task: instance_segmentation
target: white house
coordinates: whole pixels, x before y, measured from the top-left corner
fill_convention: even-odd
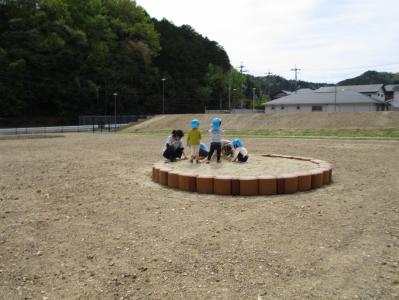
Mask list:
[[[265,113],[297,112],[362,112],[386,110],[386,105],[383,100],[378,100],[354,91],[341,91],[337,89],[337,91],[329,92],[312,92],[296,93],[265,103]]]
[[[391,102],[390,100],[391,109],[397,111],[399,111],[399,84],[395,85],[394,84],[393,91],[393,98]]]
[[[385,99],[385,94],[383,86],[385,86],[382,84],[371,84],[367,85],[361,85],[339,86],[330,86],[322,87],[314,91],[319,92],[323,92],[334,93],[335,89],[339,91],[352,91],[357,92],[375,99],[384,101]]]

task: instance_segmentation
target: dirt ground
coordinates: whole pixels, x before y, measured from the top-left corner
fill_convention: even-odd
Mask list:
[[[399,158],[399,142],[377,141],[266,139],[245,139],[249,153],[274,153],[302,155],[327,160],[335,165],[333,184],[311,192],[263,197],[237,197],[193,194],[167,189],[150,181],[151,165],[159,159],[165,137],[81,133],[55,138],[0,140],[0,299],[7,299],[218,299],[399,299]]]

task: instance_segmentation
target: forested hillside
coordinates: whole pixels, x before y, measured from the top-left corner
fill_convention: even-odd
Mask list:
[[[84,0],[0,1],[0,117],[24,118],[51,117],[73,122],[81,114],[112,114],[114,110],[114,98],[112,94],[117,93],[117,109],[120,114],[159,113],[162,109],[162,78],[165,78],[165,98],[169,100],[166,107],[168,112],[202,111],[206,102],[219,101],[219,97],[225,96],[226,86],[222,91],[218,76],[225,81],[230,65],[228,56],[218,44],[203,37],[188,26],[177,27],[165,20],[161,21],[152,20],[144,10],[133,2],[128,0]]]
[[[280,76],[276,75],[271,75],[263,77],[256,77],[252,79],[258,87],[259,86],[264,93],[268,96],[273,94],[281,90],[293,91],[297,89],[304,88],[316,89],[323,86],[327,85],[327,83],[315,83],[303,81],[288,80]]]
[[[399,73],[380,72],[374,71],[367,71],[359,76],[339,82],[340,85],[349,85],[370,84],[388,84],[399,83]]]
[[[213,41],[211,41],[197,33],[194,29],[187,25],[177,27],[165,19],[158,21],[154,19],[155,27],[160,36],[161,49],[160,54],[155,60],[155,64],[159,69],[161,75],[166,79],[165,84],[165,94],[166,100],[165,110],[167,113],[174,112],[178,113],[187,112],[202,112],[205,105],[212,106],[219,97],[226,98],[227,90],[226,75],[230,68],[229,58],[223,48]]]

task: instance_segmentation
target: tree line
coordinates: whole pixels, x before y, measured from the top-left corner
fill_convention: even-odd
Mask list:
[[[120,114],[149,114],[160,113],[165,109],[167,113],[203,112],[205,106],[217,106],[227,93],[226,79],[230,71],[230,62],[228,56],[222,47],[215,42],[203,37],[188,25],[178,27],[166,20],[157,21],[149,16],[144,9],[129,0],[0,0],[0,116],[16,118],[55,117],[60,119],[74,121],[78,115],[91,114],[112,114],[114,110],[114,93],[117,93],[117,109]],[[166,105],[162,106],[165,98]]]

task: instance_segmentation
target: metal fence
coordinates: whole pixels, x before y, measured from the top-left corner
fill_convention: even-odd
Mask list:
[[[240,109],[237,108],[233,109],[205,109],[205,113],[214,114],[233,114],[250,113],[263,113],[265,112],[264,109]]]
[[[30,134],[37,134],[56,133],[79,132],[85,132],[101,130],[108,130],[110,131],[115,129],[111,127],[105,127],[101,128],[97,125],[83,125],[81,126],[62,126],[40,127],[28,127],[8,128],[4,128],[0,129],[0,135],[7,135]]]
[[[139,118],[144,118],[147,116],[141,115],[119,115],[115,117],[114,115],[82,115],[84,116],[79,116],[79,125],[94,125],[92,124],[105,126],[107,125],[110,127],[114,125],[115,124],[127,124],[133,122],[137,122]]]
[[[232,108],[231,113],[235,114],[242,113],[263,113],[266,111],[263,109],[233,109]]]
[[[132,122],[136,122],[140,119],[147,118],[143,115],[121,115],[116,117],[109,115],[94,115],[92,116],[79,116],[79,125],[67,126],[59,126],[37,127],[29,127],[7,128],[0,128],[0,135],[34,134],[57,133],[78,132],[113,131]]]

